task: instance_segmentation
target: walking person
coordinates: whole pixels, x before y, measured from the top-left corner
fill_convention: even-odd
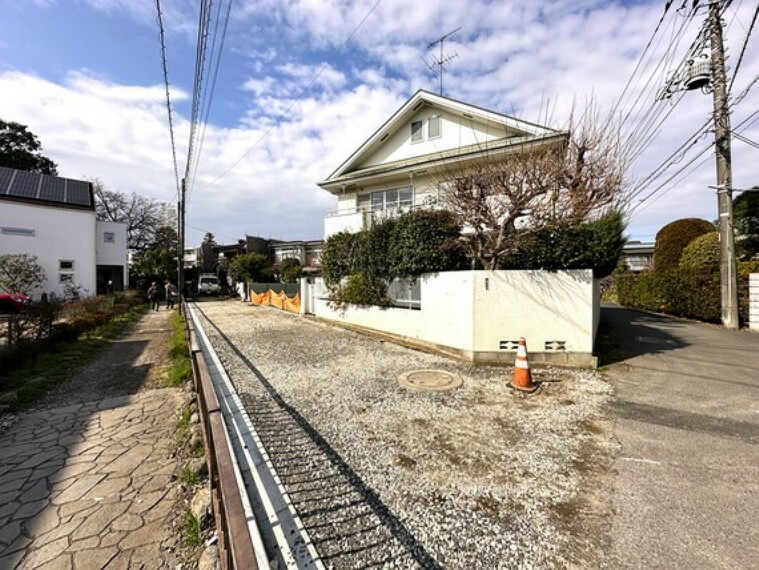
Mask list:
[[[166,281],[165,287],[166,293],[166,306],[167,310],[173,309],[176,297],[177,297],[178,291],[175,285],[169,281]]]
[[[151,310],[158,311],[159,309],[159,298],[158,300],[159,289],[157,283],[153,282],[149,288],[147,292],[147,297],[151,304]]]

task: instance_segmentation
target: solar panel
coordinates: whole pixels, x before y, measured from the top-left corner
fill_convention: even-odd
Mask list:
[[[0,167],[0,194],[6,194],[8,186],[13,176],[14,171],[15,170],[3,167]]]
[[[89,184],[83,181],[71,180],[69,178],[67,186],[66,203],[83,206],[91,206],[90,198]]]
[[[63,202],[64,198],[65,179],[51,176],[43,176],[40,191],[39,199],[48,201]]]
[[[9,192],[7,193],[9,196],[13,196],[25,198],[35,198],[40,178],[40,174],[32,172],[22,171],[18,171]]]

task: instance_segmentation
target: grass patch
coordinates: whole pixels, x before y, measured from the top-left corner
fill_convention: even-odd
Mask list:
[[[190,467],[185,467],[181,472],[179,478],[180,481],[190,486],[193,486],[197,484],[201,481],[201,477]]]
[[[36,403],[53,389],[69,379],[96,356],[115,339],[122,335],[134,325],[145,312],[145,308],[139,304],[113,317],[106,323],[82,334],[72,341],[55,343],[35,354],[31,360],[11,370],[3,371],[0,375],[0,392],[6,392],[6,399],[12,411],[17,412]]]
[[[172,329],[172,334],[169,340],[169,355],[171,364],[168,372],[167,381],[167,385],[173,387],[179,386],[190,378],[192,371],[190,357],[185,335],[185,323],[182,317],[177,313],[173,313],[170,322]]]
[[[199,525],[198,521],[192,513],[188,511],[185,515],[184,521],[182,527],[182,542],[187,547],[193,548],[199,546],[201,541]]]

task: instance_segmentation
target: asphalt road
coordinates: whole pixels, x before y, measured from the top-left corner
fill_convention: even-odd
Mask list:
[[[728,331],[719,327],[643,313],[614,306],[602,307],[601,319],[608,325],[617,346],[607,363],[617,396],[611,412],[615,420],[615,434],[621,446],[613,465],[613,506],[608,567],[617,568],[759,568],[759,354],[759,334],[746,331]]]

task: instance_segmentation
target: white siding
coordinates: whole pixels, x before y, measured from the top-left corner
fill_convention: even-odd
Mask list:
[[[0,254],[28,254],[37,256],[38,261],[45,271],[46,280],[40,289],[33,293],[36,298],[43,292],[63,295],[63,284],[59,282],[59,260],[74,260],[73,283],[84,288],[84,294],[93,295],[96,291],[96,255],[95,251],[96,217],[94,211],[87,211],[2,201],[0,209],[0,227],[13,227],[34,229],[34,237],[7,235],[0,233]]]
[[[450,150],[465,146],[477,144],[505,137],[508,133],[506,128],[502,124],[475,122],[465,117],[446,112],[442,112],[438,109],[430,107],[424,107],[387,139],[370,155],[363,161],[359,168],[363,168],[429,154],[434,154],[444,150]],[[441,137],[429,139],[428,122],[429,118],[435,115],[442,115],[441,128]],[[423,121],[423,142],[411,143],[411,124],[419,120]]]

